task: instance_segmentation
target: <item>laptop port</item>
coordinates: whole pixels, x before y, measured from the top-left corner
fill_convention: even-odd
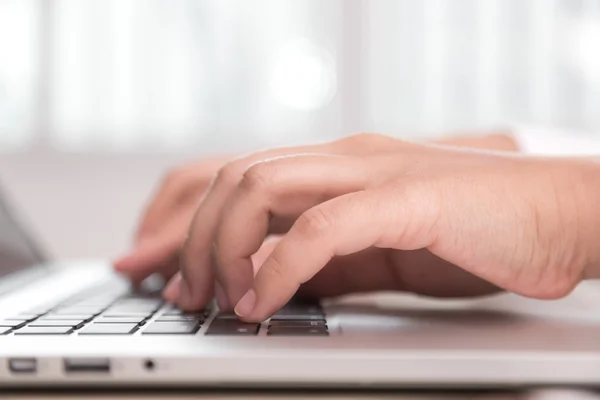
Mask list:
[[[34,358],[13,358],[8,361],[9,370],[13,373],[17,374],[26,373],[35,373],[37,370],[37,360]]]
[[[154,370],[156,366],[154,361],[150,359],[149,359],[145,361],[144,364],[145,369],[149,371],[153,371]]]
[[[67,373],[110,373],[110,362],[108,358],[65,358],[64,361],[64,371]]]

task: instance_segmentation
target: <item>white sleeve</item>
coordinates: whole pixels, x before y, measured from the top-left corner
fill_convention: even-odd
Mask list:
[[[567,131],[554,128],[548,128],[536,126],[516,125],[511,125],[510,130],[521,151],[525,153],[536,155],[559,156],[581,156],[600,155],[600,133],[595,134],[572,130]]]

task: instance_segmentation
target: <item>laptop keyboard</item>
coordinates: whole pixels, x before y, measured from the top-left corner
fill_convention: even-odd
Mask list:
[[[239,320],[233,313],[220,313],[211,307],[195,312],[184,312],[165,302],[157,294],[137,293],[123,294],[100,288],[73,297],[54,306],[36,308],[0,321],[0,335],[131,335],[139,332],[142,335],[190,335],[201,334],[211,336],[257,336],[264,325],[267,336],[328,336],[329,332],[324,311],[318,303],[291,303],[287,305],[270,319],[262,324],[246,323]]]

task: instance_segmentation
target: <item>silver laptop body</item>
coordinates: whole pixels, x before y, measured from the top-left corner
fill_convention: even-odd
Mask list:
[[[236,322],[213,323],[218,311],[214,307],[194,320],[149,294],[132,296],[127,282],[114,275],[107,262],[81,261],[74,262],[48,261],[1,199],[0,211],[0,321],[13,321],[0,329],[0,387],[81,386],[291,387],[473,388],[544,385],[597,385],[600,381],[600,291],[591,283],[580,286],[570,297],[559,301],[535,301],[507,294],[475,300],[433,300],[405,294],[383,293],[348,297],[324,302],[320,310],[311,305],[282,314],[280,334],[269,334],[273,323],[267,320],[254,331],[238,327],[226,333]],[[99,326],[107,310],[122,310],[113,317],[135,320],[135,314],[146,312],[143,322],[127,333],[109,333],[118,323],[108,328]],[[69,318],[81,310],[99,314],[75,327],[49,326],[52,314],[70,311]],[[161,324],[170,323],[174,330],[197,324],[192,333],[160,333]],[[304,325],[294,334],[295,312]],[[84,334],[93,325],[100,333]],[[146,333],[153,326],[158,333]],[[176,315],[188,318],[178,322]]]

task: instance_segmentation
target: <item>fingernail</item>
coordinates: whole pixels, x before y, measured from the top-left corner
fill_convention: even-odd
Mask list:
[[[173,303],[176,301],[179,296],[180,289],[181,283],[181,277],[178,273],[178,275],[174,276],[163,291],[163,296],[166,301]]]
[[[224,311],[225,310],[229,310],[230,308],[230,304],[228,298],[224,289],[220,283],[216,281],[215,286],[215,294],[217,302],[217,304],[220,310]]]
[[[252,312],[255,306],[256,300],[256,294],[254,290],[250,289],[240,300],[235,307],[234,311],[238,316],[242,317],[246,316]]]

